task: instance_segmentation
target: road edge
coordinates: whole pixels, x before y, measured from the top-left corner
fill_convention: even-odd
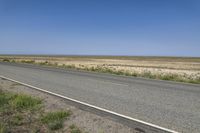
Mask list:
[[[120,75],[109,73],[97,72],[93,71],[81,70],[70,68],[64,68],[53,66],[43,65],[31,64],[16,62],[15,63],[9,62],[1,62],[0,60],[0,63],[2,63],[6,65],[8,64],[11,65],[9,64],[14,65],[12,64],[16,65],[14,64],[19,65],[25,65],[33,67],[38,67],[42,68],[46,69],[45,68],[60,70],[65,71],[80,72],[91,74],[100,74],[108,76],[114,76],[124,78],[138,79],[141,80],[151,81],[158,82],[156,81],[161,82],[175,84],[189,85],[191,86],[200,87],[200,84],[196,83],[183,82],[170,80],[155,79],[151,78],[140,77],[128,76],[124,75]]]
[[[83,110],[93,110],[96,112],[101,113],[106,116],[110,116],[113,117],[119,121],[124,121],[122,122],[127,124],[127,125],[132,127],[138,130],[142,133],[178,133],[178,132],[173,130],[162,127],[154,124],[150,123],[137,119],[121,114],[115,112],[99,107],[74,99],[58,94],[57,94],[53,92],[48,91],[44,89],[27,84],[10,78],[6,77],[2,75],[0,75],[0,78],[8,80],[31,88],[48,94],[64,99],[79,106],[82,106],[80,107],[85,109]]]

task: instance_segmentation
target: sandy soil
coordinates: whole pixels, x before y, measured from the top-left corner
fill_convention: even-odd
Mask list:
[[[7,91],[13,92],[20,93],[28,94],[34,97],[38,97],[42,99],[43,99],[45,106],[45,110],[49,111],[60,110],[60,109],[65,110],[71,110],[73,113],[69,120],[65,123],[66,128],[67,127],[72,124],[74,124],[78,126],[82,131],[92,133],[135,133],[139,132],[129,127],[116,122],[104,117],[100,116],[97,115],[90,112],[84,111],[77,108],[68,104],[63,100],[57,97],[50,95],[41,92],[19,84],[3,79],[0,78],[0,89]]]

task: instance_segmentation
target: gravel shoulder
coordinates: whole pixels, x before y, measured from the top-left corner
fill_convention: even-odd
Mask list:
[[[71,110],[73,114],[72,115],[69,119],[64,125],[67,127],[72,124],[74,124],[78,126],[82,131],[92,133],[136,133],[140,131],[138,131],[115,121],[110,118],[100,116],[96,114],[82,110],[78,108],[68,104],[66,101],[60,98],[41,92],[25,86],[16,83],[0,78],[0,89],[11,92],[28,94],[29,95],[43,99],[44,104],[45,106],[45,110],[49,111],[60,110]]]

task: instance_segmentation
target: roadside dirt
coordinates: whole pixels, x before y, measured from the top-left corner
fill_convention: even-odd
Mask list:
[[[99,116],[90,112],[85,111],[78,108],[70,105],[64,100],[54,96],[41,92],[25,86],[16,83],[0,78],[0,89],[11,92],[28,94],[29,95],[43,99],[44,104],[45,106],[45,110],[49,111],[60,110],[71,110],[73,114],[67,122],[64,123],[65,127],[67,127],[72,124],[74,124],[78,126],[83,132],[94,133],[139,133],[138,131],[122,124],[105,117]]]

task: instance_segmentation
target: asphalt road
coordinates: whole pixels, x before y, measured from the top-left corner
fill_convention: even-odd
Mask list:
[[[67,70],[58,69],[52,68],[47,68],[30,65],[15,64],[5,63],[0,63],[0,75],[1,75],[50,91],[94,105],[100,107],[125,115],[148,122],[167,128],[181,132],[196,133],[200,133],[200,85],[196,85],[164,81],[143,79],[141,78],[136,78],[95,73]]]

